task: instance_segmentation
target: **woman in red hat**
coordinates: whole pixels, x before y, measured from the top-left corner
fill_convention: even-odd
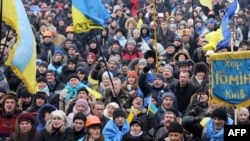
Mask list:
[[[10,136],[10,137],[9,141],[31,141],[35,138],[37,133],[36,130],[35,120],[32,114],[28,112],[23,112],[18,116],[16,125],[15,130]]]

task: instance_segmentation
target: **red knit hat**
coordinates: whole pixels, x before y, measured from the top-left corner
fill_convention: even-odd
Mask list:
[[[137,79],[138,76],[136,71],[129,71],[127,74],[127,78],[132,77]]]
[[[23,121],[26,121],[31,123],[32,124],[36,123],[35,122],[34,116],[30,113],[28,112],[24,112],[19,115],[17,120],[19,124]]]
[[[97,61],[96,56],[94,53],[90,52],[88,52],[85,59],[87,60],[88,56],[92,56],[94,60],[95,63],[96,59]]]

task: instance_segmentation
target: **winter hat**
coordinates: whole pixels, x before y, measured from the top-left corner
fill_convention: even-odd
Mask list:
[[[86,55],[86,59],[85,57],[86,61],[88,57],[90,56],[94,59],[94,63],[97,59],[96,56],[94,53],[90,52],[89,51]]]
[[[156,59],[156,54],[154,50],[149,50],[145,52],[144,57],[146,59],[148,59],[150,57],[154,58],[155,61]]]
[[[191,64],[186,60],[182,61],[181,61],[177,63],[179,67],[182,66],[189,66]]]
[[[78,119],[83,120],[85,124],[87,119],[86,116],[81,112],[79,112],[75,114],[73,118],[73,122]]]
[[[195,64],[194,67],[194,74],[197,74],[199,72],[204,72],[206,75],[208,71],[208,67],[207,64],[206,64],[203,62],[199,62]]]
[[[161,73],[156,73],[155,75],[155,79],[158,78],[162,80],[164,83],[165,81],[165,79]]]
[[[77,51],[75,52],[78,52],[78,49],[75,44],[71,44],[69,47],[70,50],[72,48]]]
[[[30,113],[28,112],[24,112],[22,113],[18,116],[17,120],[19,124],[23,121],[26,121],[31,123],[32,124],[36,123],[35,122],[34,116]]]
[[[82,105],[87,108],[89,107],[89,105],[86,99],[78,99],[75,104],[76,107]]]
[[[63,54],[62,50],[58,49],[54,52],[54,56],[58,54],[61,54],[59,55],[63,56]]]
[[[120,108],[118,108],[114,110],[113,114],[113,118],[114,120],[119,117],[123,117],[126,118],[125,112]]]
[[[88,94],[86,95],[89,95],[89,91],[84,87],[80,88],[78,91],[78,95],[80,91],[84,91]]]
[[[170,97],[173,101],[175,99],[174,95],[172,93],[168,92],[163,94],[162,99],[163,100],[168,97]]]
[[[179,112],[176,108],[172,107],[168,108],[165,110],[173,113],[174,113],[176,117],[180,117]]]
[[[105,107],[113,106],[111,107],[114,107],[115,109],[119,108],[119,106],[116,102],[112,102],[110,103]]]
[[[111,79],[113,79],[113,74],[110,72],[106,71],[102,74],[102,78],[109,78],[108,72],[110,75]]]
[[[168,128],[168,133],[177,133],[175,132],[179,133],[183,133],[183,128],[181,124],[177,122],[174,122],[170,123],[170,124]]]
[[[172,73],[173,71],[173,67],[171,65],[167,64],[166,64],[163,69],[167,69],[171,71]]]
[[[136,41],[133,39],[129,39],[127,42],[127,44],[133,44],[135,46],[136,45]]]
[[[62,110],[57,110],[53,111],[50,115],[51,118],[56,117],[58,117],[64,120],[65,121],[67,121],[67,118],[65,114]]]
[[[80,66],[78,68],[77,66],[76,73],[78,73],[79,72],[85,74],[86,73],[86,69],[85,71],[84,67]]]
[[[216,117],[221,119],[225,121],[227,121],[228,117],[225,109],[221,108],[219,108],[215,109],[212,113],[211,117],[213,118]]]
[[[143,127],[143,122],[141,118],[139,117],[134,117],[130,124],[130,128],[133,124],[137,123],[142,129]]]
[[[132,77],[136,79],[138,78],[137,72],[135,71],[129,71],[127,74],[127,78]]]
[[[32,94],[26,89],[28,88],[25,88],[21,90],[20,95],[21,98],[30,97],[32,97]]]
[[[109,58],[108,63],[113,62],[114,62],[118,65],[119,64],[117,58],[114,56],[113,56]]]
[[[42,61],[39,65],[40,66],[42,66],[46,68],[48,67],[48,63],[46,61]]]
[[[147,60],[145,58],[141,58],[138,63],[140,65],[141,64],[146,66],[147,64]]]
[[[43,100],[47,101],[47,94],[43,91],[38,91],[37,93],[36,91],[35,98],[35,99],[40,98],[45,99]],[[45,101],[45,103],[46,103],[46,102]]]
[[[14,92],[8,92],[2,97],[2,101],[0,101],[4,104],[7,99],[13,99],[17,102],[18,102],[18,98],[16,93]]]
[[[70,74],[70,75],[68,79],[69,82],[71,80],[69,79],[75,78],[79,80],[80,82],[80,80],[79,76],[75,73],[74,73]]]
[[[53,70],[48,70],[47,69],[46,74],[50,73],[54,75],[55,76],[56,76],[56,72]]]

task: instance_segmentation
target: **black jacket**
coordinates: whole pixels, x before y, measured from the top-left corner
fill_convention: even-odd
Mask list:
[[[42,130],[42,132],[38,134],[38,136],[35,141],[74,141],[74,136],[73,129],[72,129],[68,127],[63,134],[61,134],[57,131],[53,131],[51,135],[48,133],[46,129]]]

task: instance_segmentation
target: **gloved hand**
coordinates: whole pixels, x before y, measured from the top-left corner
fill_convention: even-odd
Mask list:
[[[150,69],[148,66],[145,66],[143,69],[144,74],[145,73],[148,73]]]
[[[95,70],[100,70],[101,68],[101,63],[99,63],[95,66]]]

